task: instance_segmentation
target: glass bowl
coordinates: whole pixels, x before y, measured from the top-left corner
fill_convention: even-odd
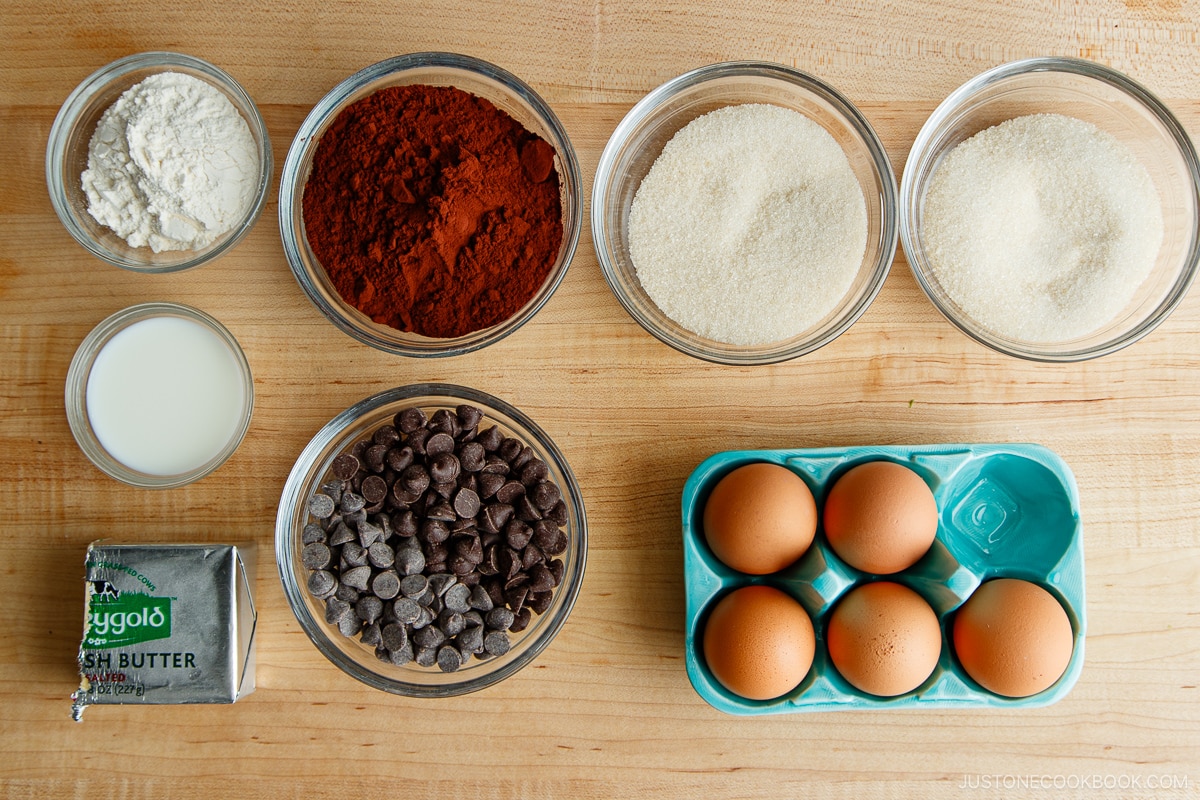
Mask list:
[[[470,352],[501,340],[521,327],[548,301],[566,274],[577,244],[581,227],[582,195],[580,171],[573,146],[555,114],[532,88],[505,70],[481,60],[451,53],[429,52],[399,56],[370,65],[341,82],[316,104],[297,132],[283,166],[279,202],[279,221],[285,254],[298,283],[310,300],[335,326],[356,340],[385,352],[416,357],[451,356]],[[490,327],[455,338],[434,338],[400,330],[375,322],[340,296],[308,243],[303,218],[302,198],[320,137],[347,106],[383,88],[405,85],[451,86],[487,100],[555,148],[555,165],[560,179],[563,236],[556,261],[536,294],[511,317]]]
[[[862,315],[882,287],[895,253],[897,239],[896,186],[888,156],[867,120],[845,97],[821,81],[797,70],[765,62],[726,62],[699,68],[661,85],[636,104],[615,129],[600,158],[593,187],[591,221],[594,245],[604,276],[617,299],[644,329],[674,349],[702,360],[731,365],[772,364],[807,354],[832,341]],[[820,125],[841,145],[862,190],[866,206],[868,227],[864,257],[850,288],[835,309],[808,329],[790,338],[765,345],[739,346],[710,340],[679,325],[660,310],[639,282],[630,254],[628,235],[630,208],[638,188],[666,144],[678,131],[696,118],[723,106],[763,102],[797,111]]]
[[[972,78],[943,101],[924,124],[911,149],[901,184],[901,241],[914,276],[934,305],[957,328],[980,343],[999,352],[1030,360],[1050,362],[1082,361],[1112,353],[1137,341],[1163,322],[1184,297],[1196,273],[1200,255],[1200,167],[1194,147],[1178,121],[1160,101],[1133,80],[1105,66],[1078,59],[1035,58],[1002,65]],[[1128,147],[1149,173],[1162,201],[1164,238],[1152,271],[1128,305],[1115,319],[1092,333],[1061,341],[1034,341],[997,333],[971,317],[943,286],[926,250],[925,202],[932,177],[949,152],[960,143],[987,128],[1016,117],[1042,113],[1062,114],[1092,123]]]
[[[253,227],[265,205],[273,172],[273,155],[265,123],[252,99],[228,73],[198,58],[173,52],[145,52],[118,59],[89,76],[68,96],[53,123],[47,145],[45,171],[52,206],[69,233],[88,251],[106,262],[131,271],[146,273],[168,273],[196,267],[215,259],[234,247]],[[88,200],[79,177],[87,167],[89,145],[101,115],[128,89],[152,75],[167,72],[182,73],[202,80],[225,95],[246,121],[256,145],[260,172],[253,200],[243,220],[203,249],[155,252],[149,247],[131,247],[125,240],[88,214]]]
[[[248,432],[254,406],[254,386],[250,367],[236,339],[218,320],[194,308],[176,303],[153,302],[128,307],[103,320],[81,342],[68,369],[65,390],[65,405],[69,426],[82,451],[98,468],[115,479],[140,488],[171,488],[197,481],[217,469],[233,454]],[[179,452],[211,452],[211,446],[195,437],[203,434],[193,426],[201,424],[191,415],[219,413],[222,404],[202,402],[191,394],[213,386],[213,382],[194,379],[190,382],[185,374],[169,377],[170,371],[188,366],[175,358],[165,347],[138,345],[138,352],[156,359],[158,374],[171,383],[158,399],[174,398],[196,403],[192,411],[180,415],[189,418],[187,433],[163,433],[164,417],[156,413],[157,408],[142,408],[120,428],[120,419],[107,412],[103,431],[96,430],[89,409],[89,388],[96,360],[113,339],[136,324],[157,319],[178,319],[197,324],[215,336],[215,341],[206,340],[193,354],[211,365],[213,357],[221,361],[219,377],[225,378],[225,386],[240,403],[233,428],[220,448],[188,469],[148,472],[126,463],[102,443],[106,439],[137,459],[147,456],[130,443],[129,436],[150,436],[160,443],[168,438]],[[138,393],[139,399],[153,398],[153,387]],[[228,428],[230,418],[213,421],[222,429]],[[161,329],[155,334],[161,344],[168,333]],[[110,371],[122,368],[119,362],[110,361]],[[218,355],[222,346],[228,353],[228,361]],[[209,377],[219,376],[210,370]],[[139,426],[133,431],[129,423]]]
[[[587,526],[582,498],[574,476],[562,453],[541,428],[520,411],[487,393],[447,384],[416,384],[388,390],[361,401],[336,416],[318,432],[300,454],[286,482],[278,510],[275,533],[277,561],[285,595],[302,628],[323,655],[349,675],[374,688],[402,695],[422,697],[445,697],[476,691],[505,679],[529,664],[547,647],[566,621],[581,588],[587,552]],[[309,522],[308,500],[329,478],[334,458],[392,421],[397,413],[412,407],[423,409],[430,419],[441,408],[453,413],[460,404],[474,405],[484,413],[478,430],[492,426],[523,443],[548,467],[548,479],[558,487],[567,512],[566,549],[562,556],[565,571],[548,608],[536,615],[522,632],[512,634],[511,649],[505,654],[482,660],[472,657],[455,672],[443,672],[437,667],[421,667],[411,662],[401,666],[379,660],[373,647],[343,635],[326,619],[324,603],[309,592],[307,583],[310,572],[302,560],[302,531]]]

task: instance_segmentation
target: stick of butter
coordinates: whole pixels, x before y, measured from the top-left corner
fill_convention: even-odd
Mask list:
[[[85,707],[94,704],[148,704],[231,703],[255,690],[255,611],[253,599],[253,548],[205,544],[117,544],[100,541],[90,544],[87,552],[84,632],[78,658],[82,684],[73,695],[72,717],[79,722]]]

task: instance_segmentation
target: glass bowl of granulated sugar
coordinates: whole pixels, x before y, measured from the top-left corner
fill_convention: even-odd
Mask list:
[[[188,269],[211,261],[234,247],[252,229],[265,204],[273,170],[272,152],[265,123],[252,99],[228,73],[205,61],[177,52],[145,52],[118,59],[89,76],[67,97],[52,126],[46,153],[46,180],[53,207],[69,233],[90,253],[112,264],[135,272],[162,273]]]
[[[796,70],[766,62],[729,62],[702,67],[661,85],[636,104],[616,128],[600,158],[593,187],[591,219],[595,249],[608,285],[629,314],[649,333],[685,354],[715,363],[749,365],[774,363],[804,355],[836,339],[864,313],[882,286],[895,253],[897,232],[895,181],[887,154],[868,122],[848,99],[820,80]]]
[[[931,114],[912,147],[901,187],[901,240],[914,275],[935,306],[964,333],[996,351],[1031,360],[1053,362],[1081,361],[1112,353],[1139,340],[1163,322],[1185,296],[1200,263],[1200,167],[1193,144],[1171,112],[1144,87],[1108,67],[1078,59],[1036,58],[1003,65],[975,77],[953,93]]]

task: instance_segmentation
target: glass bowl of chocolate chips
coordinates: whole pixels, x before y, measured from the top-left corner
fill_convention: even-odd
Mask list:
[[[579,592],[586,559],[587,535],[585,513],[577,482],[560,450],[540,427],[519,410],[483,392],[446,384],[419,384],[388,390],[355,404],[324,425],[301,453],[284,487],[276,522],[276,557],[286,597],[302,628],[321,652],[343,671],[374,688],[407,696],[442,697],[476,691],[511,676],[538,656],[564,625]]]

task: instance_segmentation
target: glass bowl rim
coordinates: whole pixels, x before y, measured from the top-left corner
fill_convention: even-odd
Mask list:
[[[99,469],[110,477],[132,486],[149,489],[170,489],[193,483],[207,476],[225,464],[245,439],[252,421],[255,398],[253,375],[244,351],[235,337],[220,321],[203,311],[181,303],[155,301],[132,305],[113,313],[95,325],[78,346],[69,365],[64,390],[67,421],[73,436],[85,456]],[[201,325],[213,333],[226,345],[237,364],[243,393],[244,411],[235,432],[217,455],[195,469],[171,475],[155,475],[130,468],[109,454],[94,433],[87,411],[86,394],[87,384],[95,359],[112,338],[132,325],[142,321],[165,316],[183,318]]]
[[[1132,78],[1108,66],[1079,58],[1050,56],[1021,59],[998,65],[973,77],[958,87],[939,104],[923,124],[910,149],[900,185],[899,206],[901,244],[910,270],[922,291],[941,315],[957,329],[978,343],[998,353],[1034,362],[1065,363],[1085,361],[1111,354],[1139,341],[1163,323],[1183,300],[1200,269],[1200,158],[1189,136],[1174,114],[1158,97]],[[913,255],[924,251],[916,246],[918,237],[914,222],[915,210],[920,200],[916,192],[927,185],[932,173],[927,168],[933,138],[943,124],[981,90],[1011,80],[1040,73],[1058,73],[1090,79],[1118,90],[1147,112],[1166,132],[1190,176],[1193,205],[1191,244],[1177,275],[1162,300],[1146,317],[1126,331],[1099,344],[1072,350],[1055,350],[1053,342],[1040,348],[1009,345],[950,312],[930,284],[926,268]],[[919,171],[922,183],[918,186],[915,176]]]
[[[61,105],[51,126],[44,160],[47,189],[56,214],[66,230],[85,250],[105,262],[131,272],[145,274],[166,274],[195,268],[215,260],[239,244],[255,225],[266,205],[274,170],[274,157],[268,128],[255,101],[231,74],[215,64],[191,55],[173,51],[154,50],[130,54],[104,65],[87,76],[74,88]],[[207,83],[220,85],[223,94],[232,95],[236,100],[231,102],[245,121],[256,141],[259,164],[259,174],[254,198],[244,219],[209,247],[201,251],[170,251],[165,254],[178,253],[181,259],[151,266],[122,256],[95,240],[78,222],[69,202],[62,191],[68,142],[90,100],[109,85],[131,73],[147,69],[152,75],[170,71],[173,66],[204,74]]]
[[[275,522],[275,554],[279,576],[288,605],[304,633],[324,657],[348,675],[373,688],[394,694],[413,697],[449,697],[475,692],[502,681],[527,666],[550,645],[565,624],[579,596],[586,568],[588,537],[585,507],[579,485],[564,455],[547,433],[522,411],[489,393],[455,384],[431,382],[404,385],[382,391],[364,398],[337,414],[316,432],[297,457],[283,488]],[[564,593],[561,605],[519,655],[499,667],[459,681],[437,684],[424,684],[388,678],[345,655],[341,643],[333,640],[310,614],[304,597],[305,585],[294,570],[295,546],[300,536],[291,525],[306,485],[306,479],[323,451],[339,442],[345,444],[347,430],[358,420],[385,407],[418,398],[444,400],[448,404],[470,403],[482,408],[485,421],[493,410],[517,423],[520,435],[543,449],[563,476],[562,497],[572,508],[579,525],[573,527],[569,546],[578,549],[576,561],[555,591]]]
[[[591,198],[591,228],[594,247],[606,283],[624,309],[645,331],[677,351],[709,363],[734,366],[755,366],[779,363],[806,355],[832,342],[852,326],[867,310],[881,290],[895,258],[898,244],[898,187],[889,155],[871,124],[852,101],[829,83],[805,71],[774,62],[759,60],[736,60],[708,64],[679,75],[661,84],[642,97],[623,117],[608,139],[597,164]],[[768,78],[808,92],[833,108],[842,121],[861,138],[880,185],[880,240],[884,243],[870,272],[866,290],[852,308],[819,336],[782,349],[771,343],[754,347],[751,353],[738,353],[724,350],[732,346],[714,342],[704,349],[673,337],[639,312],[628,297],[612,254],[613,248],[604,224],[606,195],[616,176],[614,170],[617,152],[626,145],[634,129],[664,103],[682,92],[715,80],[729,77]]]
[[[279,190],[278,219],[285,258],[303,293],[322,315],[344,334],[375,349],[395,355],[422,358],[438,358],[466,354],[503,340],[533,318],[556,292],[571,266],[582,230],[583,193],[580,166],[572,141],[552,108],[530,85],[506,69],[473,56],[441,51],[424,51],[395,56],[370,64],[339,82],[315,104],[294,135],[282,168]],[[549,132],[562,170],[563,210],[563,245],[548,280],[533,299],[513,316],[493,326],[452,339],[428,338],[430,345],[415,347],[359,325],[342,309],[327,302],[314,287],[300,241],[293,231],[294,222],[302,212],[301,165],[320,140],[319,134],[337,117],[353,95],[371,84],[402,72],[427,68],[448,70],[496,84],[528,106]]]

